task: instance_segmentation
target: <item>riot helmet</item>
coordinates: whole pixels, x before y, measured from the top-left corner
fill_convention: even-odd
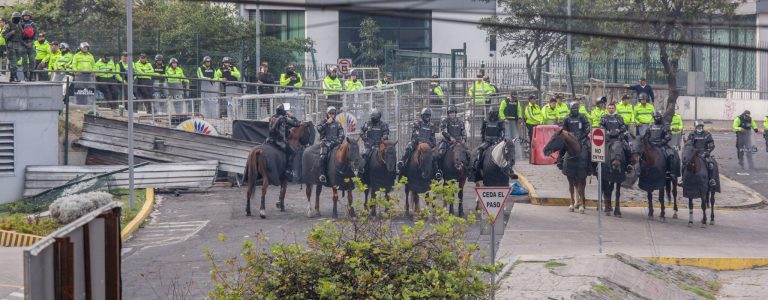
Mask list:
[[[373,108],[372,110],[371,108],[370,117],[371,121],[375,123],[379,122],[381,119],[382,115],[381,111],[377,108]]]
[[[420,114],[422,121],[427,122],[429,122],[431,118],[432,112],[431,108],[427,107],[422,109]]]

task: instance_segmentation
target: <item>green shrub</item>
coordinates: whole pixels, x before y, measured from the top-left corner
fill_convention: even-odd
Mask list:
[[[465,240],[466,229],[478,219],[473,213],[466,220],[450,215],[442,206],[444,201],[453,202],[458,188],[454,181],[445,186],[433,184],[424,208],[417,216],[412,225],[397,226],[392,219],[401,213],[397,210],[398,196],[390,195],[391,203],[381,196],[369,201],[369,205],[379,205],[389,209],[374,218],[363,208],[358,199],[355,205],[357,217],[323,222],[310,229],[306,244],[290,243],[269,243],[264,236],[258,236],[255,242],[245,241],[238,256],[217,259],[208,249],[204,250],[212,265],[211,274],[214,288],[208,292],[212,299],[456,299],[488,298],[489,286],[487,279],[491,272],[499,272],[501,265],[484,265],[478,245]],[[356,196],[365,187],[356,178]],[[400,181],[393,190],[399,190],[404,181]]]

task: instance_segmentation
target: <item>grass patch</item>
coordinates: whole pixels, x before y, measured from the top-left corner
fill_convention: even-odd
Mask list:
[[[120,221],[121,225],[121,230],[136,216],[143,206],[146,199],[146,189],[135,189],[135,198],[133,210],[129,210],[129,193],[128,189],[117,189],[110,191],[114,196],[114,200],[120,203],[122,208]]]
[[[597,292],[600,293],[605,294],[609,294],[611,291],[608,287],[602,284],[592,284],[592,289]]]
[[[552,260],[548,261],[543,266],[548,269],[553,269],[559,267],[566,266],[566,264]]]
[[[4,212],[0,214],[0,229],[21,233],[45,236],[64,225],[52,218],[48,217],[39,217],[34,214],[16,213],[10,213]],[[141,209],[146,199],[146,189],[136,189],[134,207],[133,211],[128,209],[129,198],[127,189],[117,189],[109,192],[114,196],[114,200],[120,203],[122,210],[120,221],[121,223],[121,229],[135,217]],[[9,204],[7,205],[23,205],[19,199],[19,203]]]
[[[692,292],[699,296],[709,300],[714,300],[716,299],[715,295],[709,292],[696,287],[685,284],[681,284],[681,287],[685,290]]]

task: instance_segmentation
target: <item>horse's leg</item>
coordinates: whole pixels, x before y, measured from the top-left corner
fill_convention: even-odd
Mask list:
[[[405,198],[404,196],[405,202],[405,211],[407,216],[410,216],[410,200],[411,202],[409,195],[410,197],[410,192],[407,185],[406,184],[405,191]]]
[[[480,200],[476,195],[475,202],[476,200],[476,204],[475,211],[479,211],[480,207]],[[476,187],[480,187],[483,185],[479,182],[476,182]]]
[[[707,191],[702,195],[701,202],[701,206],[703,214],[702,218],[701,227],[705,229],[707,222],[707,216],[706,212],[709,200],[709,191],[707,188]]]
[[[672,188],[672,198],[674,202],[674,210],[673,219],[677,219],[678,217],[678,207],[677,203],[678,195],[678,177],[673,177]]]
[[[253,194],[254,192],[255,194],[255,185],[251,183],[253,180],[252,178],[248,183],[247,193],[246,198],[247,198],[246,209],[246,216],[251,216],[251,198]]]
[[[321,192],[323,188],[323,186],[322,184],[318,184],[316,187],[315,198],[315,205],[314,209],[318,217],[320,214],[319,205]]]
[[[714,191],[710,191],[709,194],[709,200],[710,220],[710,225],[714,225],[715,223],[714,207],[715,203],[715,193]]]
[[[464,195],[463,191],[465,183],[465,180],[460,180],[459,183],[459,187],[458,196],[459,200],[458,207],[458,215],[459,217],[463,217],[463,195]]]
[[[307,217],[312,217],[313,213],[311,197],[312,189],[312,184],[306,184],[305,192],[307,197],[308,210],[307,211]]]
[[[611,207],[611,197],[613,186],[612,182],[611,182],[607,180],[603,179],[601,183],[603,200],[603,204],[602,204],[604,212],[605,212],[606,216],[610,216],[612,208]]]
[[[414,192],[413,191],[412,196],[414,204],[414,211],[415,213],[419,213],[420,212],[419,201],[419,197],[418,193]]]
[[[688,200],[689,214],[689,218],[688,227],[691,227],[693,223],[693,199],[689,197]]]
[[[570,202],[571,200],[569,208],[570,212],[574,212],[575,206],[574,207],[575,202],[574,195],[574,187],[575,183],[573,179],[570,177],[568,177],[569,186],[570,198],[571,196]]]
[[[449,214],[453,215],[454,213],[454,203],[452,202],[450,203],[448,203]],[[444,180],[443,182],[443,186],[447,186],[447,184]]]
[[[337,206],[338,198],[338,192],[336,188],[332,188],[332,196],[333,204],[332,217],[334,218],[338,218]]]
[[[577,182],[577,190],[579,198],[579,212],[582,214],[586,213],[585,212],[585,196],[586,178],[582,178],[584,179],[578,179]],[[599,212],[599,207],[598,210]]]
[[[347,209],[348,207],[348,213],[350,217],[356,217],[356,214],[353,205],[353,197],[351,189],[350,191],[346,191],[346,195],[348,202]]]
[[[647,195],[648,213],[648,219],[653,219],[653,213],[654,209],[652,203],[653,192],[651,191],[647,191]]]
[[[265,206],[265,201],[268,188],[269,184],[269,180],[264,175],[263,179],[262,190],[261,200],[260,211],[260,216],[262,219],[266,218]]]
[[[616,191],[615,194],[615,199],[614,216],[621,218],[622,216],[621,212],[620,211],[620,204],[621,186],[621,182],[614,182]]]
[[[662,222],[666,222],[665,213],[665,200],[664,189],[663,187],[658,190],[659,194],[660,208],[661,206],[660,221]]]

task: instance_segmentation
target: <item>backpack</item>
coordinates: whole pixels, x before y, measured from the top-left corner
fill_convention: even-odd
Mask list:
[[[22,37],[25,39],[34,39],[34,27],[29,24],[23,24],[24,27],[22,31]]]

